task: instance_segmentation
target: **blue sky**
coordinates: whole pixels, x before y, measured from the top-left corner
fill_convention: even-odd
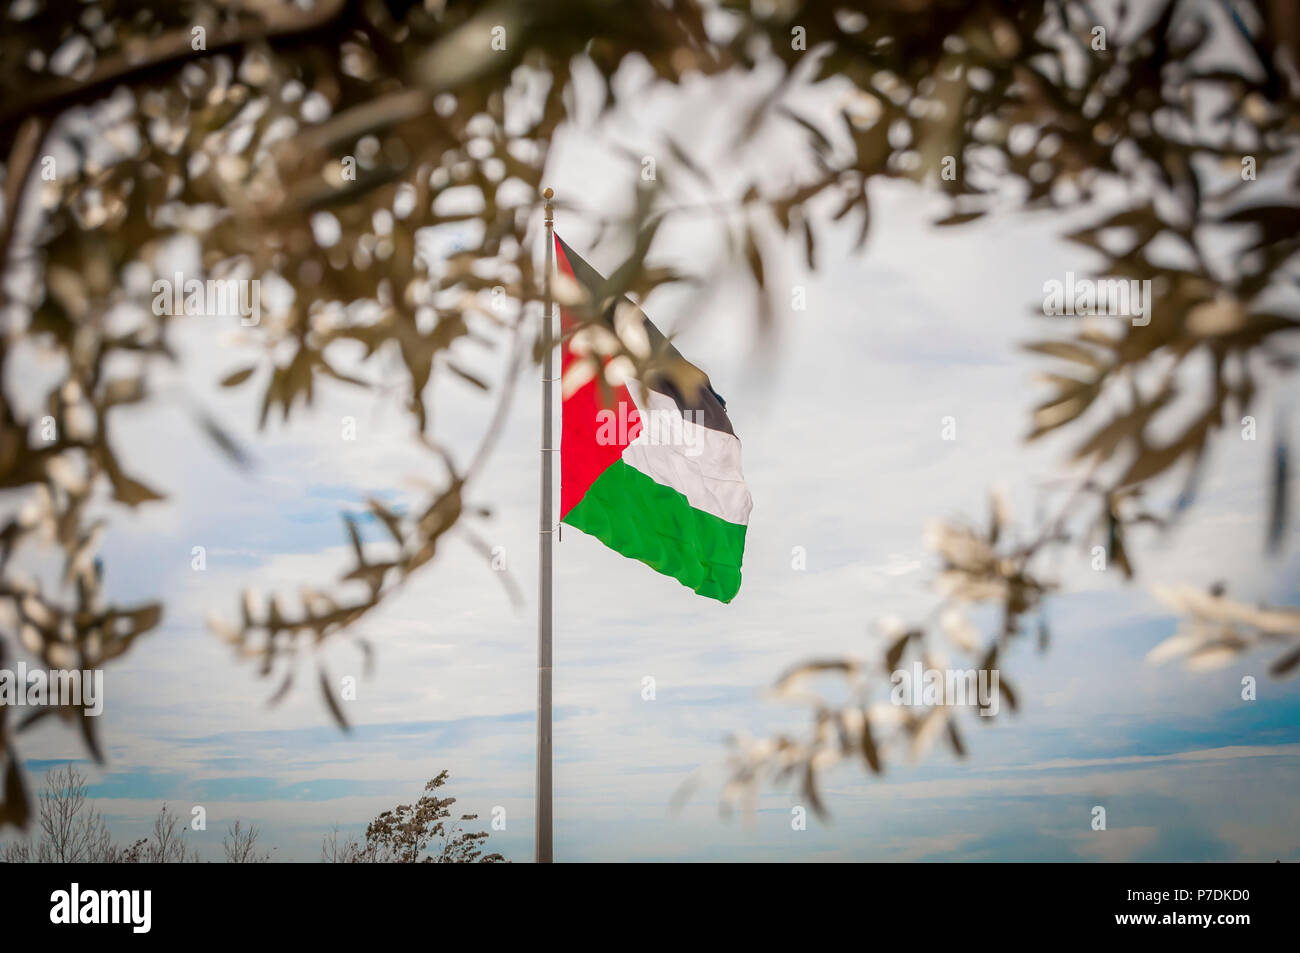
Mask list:
[[[702,299],[683,289],[657,291],[645,308],[726,396],[754,499],[741,595],[729,607],[711,602],[569,530],[557,548],[555,652],[556,859],[562,860],[1300,860],[1300,689],[1266,677],[1270,656],[1247,656],[1208,674],[1148,665],[1143,658],[1176,624],[1149,592],[1151,583],[1226,581],[1236,598],[1296,603],[1298,556],[1293,532],[1279,558],[1263,557],[1271,429],[1295,389],[1269,389],[1260,404],[1261,441],[1223,440],[1215,447],[1196,508],[1174,531],[1137,540],[1142,579],[1132,586],[1070,554],[1059,565],[1069,593],[1048,601],[1053,643],[1043,654],[1026,644],[1001,662],[1021,697],[1020,711],[966,727],[968,759],[937,750],[917,763],[896,759],[881,780],[844,765],[825,778],[833,823],[792,830],[796,792],[767,790],[752,821],[718,818],[724,734],[799,726],[806,715],[762,696],[779,672],[805,658],[876,650],[881,617],[920,618],[933,604],[934,564],[922,541],[933,517],[985,518],[989,487],[1003,482],[1023,519],[1060,466],[1066,444],[1024,445],[1037,361],[1016,350],[1017,342],[1060,330],[1033,316],[1044,280],[1093,265],[1087,254],[1057,241],[1061,218],[1002,215],[968,228],[933,230],[944,203],[900,183],[873,183],[873,234],[863,252],[852,252],[853,225],[827,233],[818,275],[805,274],[799,248],[779,257],[773,285],[806,287],[809,309],[782,315],[771,353],[757,348],[752,300],[735,276],[719,269]],[[143,835],[159,806],[206,808],[209,828],[186,836],[210,860],[234,818],[256,822],[278,859],[314,860],[329,829],[358,832],[379,811],[416,798],[425,780],[447,768],[461,808],[485,816],[503,806],[508,822],[489,842],[513,861],[531,859],[538,412],[533,374],[521,385],[506,433],[473,499],[494,509],[476,530],[505,554],[529,601],[513,609],[492,569],[458,539],[360,632],[376,646],[376,667],[346,711],[357,729],[346,737],[331,725],[309,671],[281,706],[265,704],[275,685],[236,660],[204,624],[209,611],[233,616],[243,587],[288,592],[330,580],[348,560],[340,513],[378,493],[398,505],[416,498],[412,480],[441,474],[433,457],[411,445],[400,394],[369,395],[325,383],[314,408],[284,426],[256,432],[258,385],[230,392],[215,383],[256,352],[234,321],[178,318],[176,341],[188,371],[160,370],[158,387],[179,399],[121,412],[116,430],[147,483],[168,488],[169,501],[117,520],[104,548],[110,592],[120,600],[166,598],[165,624],[106,674],[105,768],[88,765],[99,807],[123,841]],[[609,138],[651,150],[635,117],[617,117],[599,134],[577,128],[557,144],[550,184],[594,214],[626,203],[628,169],[605,150]],[[493,401],[450,379],[433,392],[435,435],[466,457]],[[644,106],[706,152],[735,108],[725,97],[690,102],[652,95]],[[683,221],[660,231],[655,263],[707,263],[719,256],[724,237],[711,222]],[[182,410],[184,394],[214,407],[252,451],[252,473],[233,470]],[[22,739],[33,783],[47,767],[85,756],[75,736],[50,725]],[[594,228],[577,213],[561,213],[558,226],[569,243],[607,271],[626,249],[590,246]],[[461,363],[499,380],[505,352],[466,345]],[[325,651],[332,676],[362,675],[361,656],[343,644]],[[668,810],[675,790],[699,768],[704,780],[679,815]],[[1259,678],[1258,700],[1240,700],[1242,675]],[[358,419],[358,441],[339,440],[341,417]],[[191,570],[192,546],[207,547],[207,570]],[[1095,805],[1107,808],[1107,831],[1089,829]],[[944,416],[957,418],[957,440],[939,439]],[[807,550],[807,570],[791,568],[792,548]],[[643,677],[655,677],[656,700],[641,699]]]

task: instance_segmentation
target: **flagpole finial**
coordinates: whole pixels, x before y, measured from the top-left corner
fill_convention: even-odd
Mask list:
[[[548,186],[542,193],[545,200],[545,220],[548,225],[553,222],[553,206],[551,201],[554,195],[554,190]]]

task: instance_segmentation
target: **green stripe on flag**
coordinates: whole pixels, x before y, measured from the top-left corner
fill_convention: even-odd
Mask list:
[[[726,603],[732,600],[740,587],[742,558],[747,527],[693,508],[683,494],[660,483],[619,459],[602,472],[577,505],[564,518],[563,522],[592,535],[619,553],[642,562],[661,573],[672,576],[697,593]]]

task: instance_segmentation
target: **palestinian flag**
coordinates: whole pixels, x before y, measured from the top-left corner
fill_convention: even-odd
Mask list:
[[[725,404],[700,369],[689,363],[629,299],[610,295],[606,280],[556,235],[558,274],[572,279],[589,308],[584,312],[562,306],[562,358],[561,521],[594,536],[611,548],[681,582],[701,595],[729,603],[739,590],[744,543],[752,501],[741,471],[741,447],[726,413]],[[613,333],[649,367],[641,380],[619,378],[625,358],[610,358]]]

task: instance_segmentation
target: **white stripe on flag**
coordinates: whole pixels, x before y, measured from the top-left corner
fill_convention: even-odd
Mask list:
[[[647,390],[650,415],[642,409],[642,432],[624,450],[621,460],[651,478],[683,494],[691,506],[735,524],[747,525],[753,503],[741,470],[741,444],[736,436],[705,427],[683,417],[675,401],[655,391]],[[631,382],[628,390],[635,390],[638,384]]]

